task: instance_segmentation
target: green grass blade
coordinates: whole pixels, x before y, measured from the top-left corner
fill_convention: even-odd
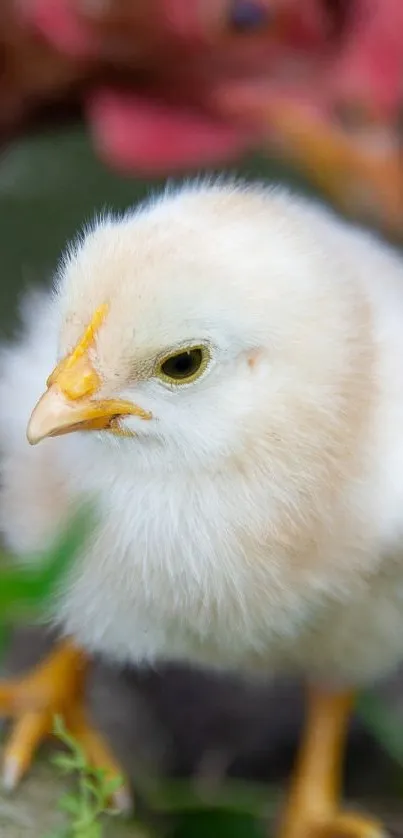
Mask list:
[[[45,603],[70,566],[92,528],[94,521],[92,510],[85,504],[80,510],[73,515],[68,525],[62,532],[56,542],[40,561],[35,557],[28,559],[26,566],[17,568],[10,566],[10,559],[6,566],[0,567],[0,618],[3,620],[11,618],[20,606],[39,606]]]

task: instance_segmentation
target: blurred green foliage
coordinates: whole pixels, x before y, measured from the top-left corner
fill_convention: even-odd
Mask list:
[[[52,597],[63,582],[63,578],[91,529],[93,516],[91,508],[85,504],[72,517],[65,529],[60,533],[55,543],[39,557],[35,556],[25,557],[23,566],[17,566],[12,557],[3,552],[0,556],[0,655],[3,651],[8,628],[23,618],[27,620],[36,618],[47,609]]]

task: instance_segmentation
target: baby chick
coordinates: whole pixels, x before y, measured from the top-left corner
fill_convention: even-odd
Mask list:
[[[38,678],[48,713],[62,702],[90,752],[95,738],[81,714],[77,685],[66,677],[84,657],[79,648],[123,664],[170,659],[259,674],[280,672],[303,676],[309,688],[306,729],[281,831],[282,838],[306,838],[313,831],[365,838],[383,834],[380,824],[339,809],[339,769],[355,689],[386,676],[403,658],[403,267],[395,251],[365,232],[349,227],[325,209],[280,189],[219,183],[187,185],[118,218],[102,217],[69,248],[57,272],[55,292],[27,309],[25,338],[4,353],[0,393],[3,452],[1,504],[3,527],[9,546],[21,556],[42,546],[64,519],[70,503],[89,497],[96,500],[100,522],[56,604],[54,619],[68,641],[28,684],[4,685],[0,703],[8,713],[24,695],[26,706],[14,734],[14,772],[23,752],[29,753],[50,720],[34,703]],[[57,700],[51,690],[59,677]]]

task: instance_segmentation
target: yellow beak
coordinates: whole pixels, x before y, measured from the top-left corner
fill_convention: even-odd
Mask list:
[[[77,431],[92,430],[107,430],[115,434],[126,436],[131,434],[121,427],[120,421],[123,416],[136,415],[143,419],[150,419],[152,415],[131,402],[118,399],[99,399],[93,398],[101,388],[102,382],[89,357],[89,350],[93,344],[96,332],[106,316],[108,306],[103,306],[96,311],[92,321],[72,353],[57,366],[48,379],[47,388],[32,412],[27,429],[27,439],[32,446],[45,438]]]

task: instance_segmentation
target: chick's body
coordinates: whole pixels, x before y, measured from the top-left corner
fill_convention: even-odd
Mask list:
[[[1,386],[1,434],[4,445],[1,506],[4,531],[10,546],[20,555],[40,547],[64,518],[69,502],[94,492],[102,519],[95,538],[77,563],[56,611],[59,624],[87,649],[126,663],[167,658],[261,671],[296,671],[312,681],[360,684],[383,675],[403,658],[403,270],[397,254],[365,233],[350,228],[320,208],[276,190],[217,185],[187,188],[120,219],[103,219],[74,246],[60,268],[58,293],[31,306],[24,340],[4,353]],[[133,415],[123,425],[137,435],[119,438],[102,431],[71,433],[30,449],[24,434],[29,415],[56,360],[71,351],[100,304],[110,307],[89,354],[102,382],[101,395],[131,400],[153,415],[148,423]],[[156,358],[189,344],[208,344],[212,357],[204,374],[191,384],[170,385],[154,376]]]

